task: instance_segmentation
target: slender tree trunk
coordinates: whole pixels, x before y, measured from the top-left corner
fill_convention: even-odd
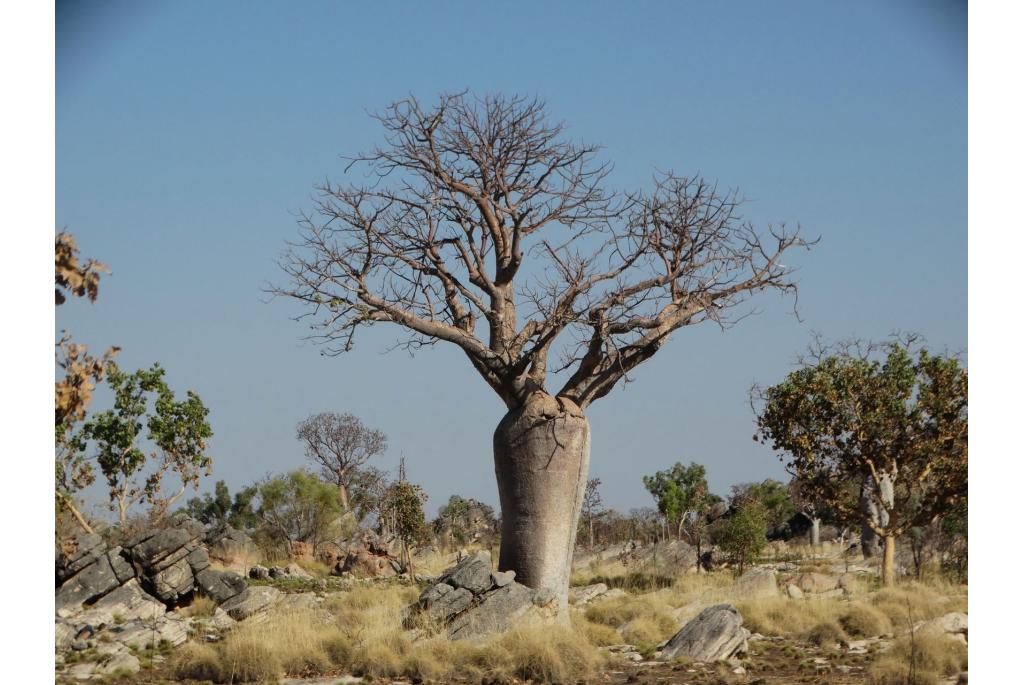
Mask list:
[[[588,420],[574,403],[542,393],[534,393],[522,407],[509,411],[499,424],[494,435],[494,459],[502,513],[502,527],[498,570],[515,570],[517,581],[535,589],[546,588],[557,596],[560,614],[568,621],[568,588],[575,537],[581,510],[589,463],[590,435]]]
[[[127,511],[128,507],[125,498],[121,497],[122,498],[118,498],[119,516],[119,521],[122,532],[126,526],[127,520]]]
[[[594,547],[594,535],[593,516],[590,516],[588,521],[589,533],[589,546],[592,550]]]
[[[895,536],[891,535],[884,536],[884,547],[882,565],[882,582],[884,586],[889,587],[895,585],[895,569],[894,565],[895,555]]]
[[[342,483],[339,483],[338,488],[338,498],[341,505],[343,511],[348,513],[349,509],[349,505],[346,486]]]
[[[820,544],[820,527],[821,519],[817,517],[811,517],[811,543],[816,549]]]

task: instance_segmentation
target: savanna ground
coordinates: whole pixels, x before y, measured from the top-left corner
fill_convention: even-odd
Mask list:
[[[698,684],[866,683],[877,684],[956,682],[956,674],[967,670],[966,645],[945,636],[908,634],[911,625],[952,612],[967,611],[967,588],[933,576],[921,581],[904,580],[896,588],[881,588],[874,573],[860,573],[845,595],[787,597],[785,580],[803,571],[839,572],[843,567],[821,557],[794,560],[783,566],[778,597],[745,597],[731,571],[674,574],[663,566],[627,566],[617,561],[592,563],[574,572],[573,586],[602,582],[625,593],[573,607],[570,626],[529,625],[482,643],[450,642],[434,626],[422,625],[416,634],[401,628],[405,608],[418,597],[421,587],[404,579],[346,582],[331,577],[314,602],[275,610],[260,619],[254,617],[212,640],[198,633],[180,648],[147,650],[142,673],[108,678],[110,683],[215,683],[308,681],[333,685],[339,682],[469,683],[519,683]],[[707,605],[723,601],[734,603],[744,619],[744,626],[754,633],[746,655],[729,663],[706,664],[654,661],[655,648]],[[420,561],[418,571],[440,573],[451,562],[451,555],[438,555]],[[277,587],[294,594],[310,592],[315,581],[277,581]],[[213,604],[201,599],[182,610],[197,616],[213,613]]]

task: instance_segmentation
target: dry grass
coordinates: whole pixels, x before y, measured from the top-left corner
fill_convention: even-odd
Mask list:
[[[842,612],[838,619],[839,624],[848,635],[855,637],[867,637],[885,634],[892,632],[892,625],[888,616],[870,604],[862,603],[852,603],[849,608]]]
[[[286,675],[310,675],[342,670],[364,677],[443,681],[456,675],[491,680],[513,677],[544,682],[568,683],[592,677],[604,660],[594,645],[607,642],[614,632],[604,626],[591,624],[580,630],[567,626],[538,625],[515,630],[484,643],[451,642],[442,635],[414,641],[401,626],[402,610],[417,594],[416,588],[392,585],[363,587],[333,596],[319,608],[276,612],[260,623],[242,623],[215,645],[191,644],[177,651],[173,663],[177,677],[229,682],[251,682],[273,680]]]
[[[952,675],[967,669],[967,647],[960,642],[945,636],[917,635],[912,642],[908,636],[897,640],[891,649],[880,657],[869,669],[869,676],[873,685],[935,685],[942,677]]]
[[[212,599],[206,596],[196,595],[192,600],[190,604],[179,610],[181,614],[188,617],[203,618],[213,616],[213,615],[218,604]]]

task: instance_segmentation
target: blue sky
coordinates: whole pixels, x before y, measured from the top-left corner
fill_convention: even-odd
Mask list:
[[[395,332],[383,329],[364,336],[354,353],[322,358],[287,302],[266,302],[260,285],[283,280],[275,262],[318,180],[345,180],[339,155],[364,150],[381,139],[378,127],[366,114],[410,93],[428,101],[441,91],[469,89],[538,94],[573,137],[602,143],[617,187],[644,187],[654,167],[704,175],[744,191],[746,217],[759,224],[785,220],[822,239],[814,251],[797,254],[800,321],[789,302],[770,296],[756,302],[762,313],[723,333],[711,324],[683,330],[626,385],[592,406],[592,475],[603,479],[606,503],[622,509],[650,504],[640,477],[677,461],[705,463],[713,489],[724,494],[730,484],[784,475],[771,451],[754,443],[747,388],[781,379],[815,330],[831,337],[881,337],[896,329],[921,332],[933,347],[967,350],[967,158],[966,3],[922,2],[641,2],[483,3],[85,2],[57,3],[57,226],[72,230],[85,253],[112,267],[95,305],[74,301],[57,311],[57,324],[96,349],[119,344],[121,365],[133,368],[161,361],[174,388],[196,390],[212,410],[214,475],[233,487],[304,463],[293,426],[312,411],[350,411],[389,434],[392,443],[382,467],[406,456],[409,475],[429,492],[431,512],[454,492],[497,504],[489,439],[504,407],[454,348],[382,354]]]

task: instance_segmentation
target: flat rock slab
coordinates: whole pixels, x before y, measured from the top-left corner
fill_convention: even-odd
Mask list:
[[[257,613],[264,611],[280,601],[282,593],[278,589],[268,586],[253,586],[225,602],[221,607],[230,617],[236,620],[243,620]]]

